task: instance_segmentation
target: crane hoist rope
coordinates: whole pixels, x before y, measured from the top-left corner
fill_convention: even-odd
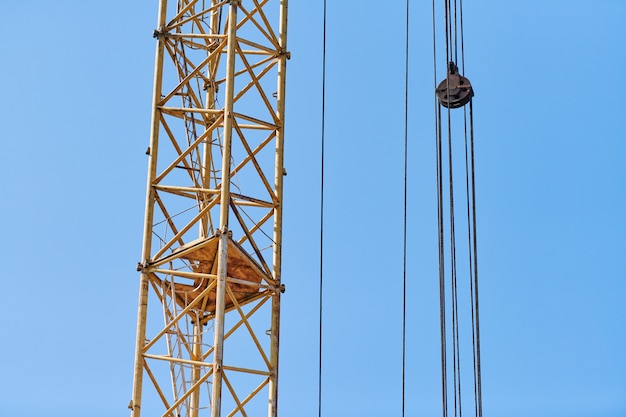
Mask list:
[[[440,328],[442,399],[442,416],[447,417],[451,411],[455,417],[462,415],[463,401],[462,389],[464,385],[461,371],[466,368],[461,363],[466,351],[461,323],[465,318],[461,313],[461,308],[469,303],[470,317],[474,413],[476,417],[482,417],[482,401],[480,351],[480,333],[478,299],[478,275],[474,154],[473,105],[474,92],[470,80],[463,75],[465,68],[462,0],[444,0],[446,77],[437,84],[437,67],[436,8],[433,0],[432,9],[433,44],[435,92],[438,227],[440,310]],[[464,155],[466,218],[467,240],[466,254],[468,263],[466,270],[469,290],[469,300],[459,298],[459,284],[463,274],[457,261],[457,226],[454,180],[456,176],[454,168],[459,164],[454,156],[460,145],[453,138],[453,133],[461,123],[464,137],[463,148]],[[463,108],[463,118],[460,124],[453,116],[453,109]],[[442,112],[446,116],[447,140],[443,137]],[[451,370],[447,358],[452,355],[452,365]],[[449,387],[449,376],[452,380],[452,388]],[[461,69],[459,70],[459,49]],[[444,215],[446,208],[449,215]],[[447,180],[447,187],[443,184]]]
[[[326,79],[326,46],[327,24],[327,1],[323,0],[323,28],[322,33],[323,37],[322,44],[322,80],[321,103],[321,150],[320,173],[320,241],[319,276],[319,333],[318,370],[318,416],[322,417],[322,376],[323,354],[323,295],[324,285],[323,276],[324,230],[324,186],[325,164],[324,155],[325,157],[325,119]]]
[[[405,52],[404,57],[405,61],[404,86],[404,139],[403,160],[404,164],[403,169],[403,272],[402,311],[402,361],[401,394],[401,417],[405,416],[406,373],[406,344],[407,304],[407,217],[408,195],[408,136],[409,104],[409,43],[410,13],[410,1],[406,0],[405,7]]]
[[[455,417],[462,415],[461,342],[458,268],[456,255],[457,251],[456,223],[454,201],[454,171],[452,110],[463,108],[464,155],[465,167],[465,196],[467,213],[469,296],[472,347],[474,407],[476,417],[482,417],[482,398],[480,364],[480,342],[478,296],[478,276],[474,155],[473,110],[472,100],[474,93],[471,83],[463,74],[465,69],[462,0],[444,0],[445,19],[446,75],[443,81],[437,83],[437,48],[435,0],[432,0],[432,20],[436,139],[439,266],[442,381],[442,412],[444,417],[448,417],[450,410],[449,397],[453,398],[453,412]],[[324,215],[325,131],[327,11],[327,3],[323,0],[323,19],[321,121],[320,228],[319,311],[318,413],[322,417],[323,324],[324,262]],[[409,0],[406,0],[404,130],[404,180],[402,334],[402,381],[401,411],[403,417],[405,413],[405,399],[407,303],[407,206],[409,70]],[[442,108],[447,113],[447,144],[443,140]],[[451,311],[451,331],[447,326],[447,310]],[[452,355],[452,368],[448,368],[448,349]],[[448,373],[452,376],[452,391],[448,385]],[[447,202],[449,213],[447,219],[443,213]],[[446,250],[445,236],[449,237],[449,246]],[[445,297],[450,286],[450,301]],[[444,179],[448,179],[448,188],[444,188]],[[450,272],[446,271],[446,262],[450,263]],[[459,69],[459,48],[461,69]],[[447,159],[443,156],[447,150]]]

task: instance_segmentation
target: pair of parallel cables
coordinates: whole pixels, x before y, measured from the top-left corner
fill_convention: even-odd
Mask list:
[[[478,275],[474,154],[473,111],[472,104],[473,90],[468,79],[462,75],[465,69],[462,0],[444,0],[446,60],[447,66],[446,78],[437,85],[436,0],[432,0],[433,68],[435,83],[435,115],[437,175],[438,246],[439,260],[441,373],[442,395],[442,416],[448,417],[452,411],[455,417],[462,417],[461,339],[459,305],[456,225],[454,199],[454,174],[452,109],[463,108],[464,155],[465,164],[465,196],[466,204],[468,276],[471,327],[473,375],[473,400],[475,417],[482,417],[482,399],[480,353],[480,334],[478,292]],[[402,371],[401,416],[405,417],[406,370],[407,272],[408,124],[409,86],[409,0],[405,2],[405,41],[404,156],[403,268],[402,347]],[[323,0],[322,106],[321,140],[320,250],[319,309],[318,416],[322,416],[323,292],[324,287],[323,272],[324,214],[325,130],[327,2]],[[447,114],[447,145],[443,140],[442,108]],[[452,370],[448,368],[449,350],[452,354]],[[447,329],[449,309],[451,313],[451,330]],[[459,49],[461,54],[461,73],[458,69]],[[451,390],[447,381],[451,373],[453,386]],[[447,220],[444,213],[446,204],[449,212]],[[444,187],[444,179],[448,179],[448,188]],[[446,272],[446,265],[449,261],[450,271]],[[446,236],[449,240],[449,246],[446,250]],[[450,288],[450,300],[445,296]],[[451,407],[449,400],[450,396],[454,399]],[[469,103],[469,115],[466,109]],[[447,158],[443,158],[447,150]]]

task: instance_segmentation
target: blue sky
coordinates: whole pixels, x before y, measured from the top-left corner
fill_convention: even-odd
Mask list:
[[[626,3],[620,0],[577,1],[464,2],[466,74],[474,86],[484,408],[484,416],[626,417],[626,276],[623,265],[626,242],[626,126],[623,107]],[[0,170],[3,283],[1,364],[3,371],[0,407],[8,417],[126,415],[131,388],[138,281],[135,265],[140,256],[152,82],[157,1],[47,2],[35,0],[25,5],[7,1],[2,6],[0,86],[5,96],[0,105]],[[404,2],[368,2],[328,2],[325,186],[323,416],[400,416],[404,74]],[[283,324],[281,346],[280,412],[282,416],[317,416],[322,2],[292,2],[290,6],[286,168]],[[440,415],[440,398],[432,42],[430,2],[411,2],[408,240],[407,415]]]

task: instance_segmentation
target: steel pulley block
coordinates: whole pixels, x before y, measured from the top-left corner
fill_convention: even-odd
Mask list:
[[[474,95],[472,87],[468,79],[458,73],[458,68],[454,62],[450,62],[448,66],[447,78],[440,83],[436,89],[436,93],[439,100],[440,104],[447,108],[458,108],[467,104]]]

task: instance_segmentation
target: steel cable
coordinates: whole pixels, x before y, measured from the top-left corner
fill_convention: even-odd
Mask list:
[[[405,30],[405,87],[404,118],[404,181],[403,234],[403,292],[402,315],[402,382],[401,405],[401,416],[405,417],[405,385],[406,363],[406,318],[407,296],[407,200],[408,143],[408,132],[409,76],[409,0],[406,0],[405,13],[406,13]]]
[[[319,276],[319,347],[318,356],[319,360],[318,365],[318,416],[322,417],[322,397],[323,339],[323,283],[324,223],[324,184],[325,162],[324,158],[325,154],[325,100],[326,96],[325,92],[326,80],[326,64],[327,4],[326,0],[323,0],[323,34],[322,57],[322,67],[321,120],[321,152],[320,195],[320,253]]]
[[[463,404],[462,391],[463,386],[461,374],[462,368],[461,317],[460,304],[458,288],[460,273],[457,263],[457,245],[455,209],[454,164],[454,156],[455,142],[453,138],[452,108],[455,101],[440,103],[435,95],[437,166],[437,194],[439,262],[441,355],[442,369],[442,412],[444,417],[453,410],[455,417],[461,417]],[[474,144],[472,103],[471,95],[466,103],[470,104],[469,131],[469,141],[467,110],[464,103],[463,122],[465,145],[465,186],[467,218],[467,251],[469,259],[469,270],[472,351],[474,412],[477,417],[482,417],[482,397],[480,365],[480,341],[478,305],[478,276],[474,155]],[[452,84],[451,74],[456,74],[460,58],[461,76],[465,71],[465,53],[463,7],[462,0],[443,0],[443,12],[445,20],[445,51],[447,72],[445,97],[451,97],[460,87]],[[437,69],[436,8],[433,0],[433,48],[435,83],[435,90],[437,90]],[[447,142],[443,138],[442,107],[444,103],[447,111]],[[447,368],[448,354],[452,354],[452,370]],[[444,205],[447,205],[448,216],[444,219]],[[448,377],[452,378],[452,387],[448,386]],[[448,185],[444,193],[444,183],[447,179]],[[451,329],[446,328],[450,319]],[[447,151],[447,160],[442,159]],[[450,308],[450,318],[446,317]],[[449,272],[445,270],[446,266],[450,268]],[[445,247],[446,239],[449,247]],[[453,404],[448,403],[453,399]]]

